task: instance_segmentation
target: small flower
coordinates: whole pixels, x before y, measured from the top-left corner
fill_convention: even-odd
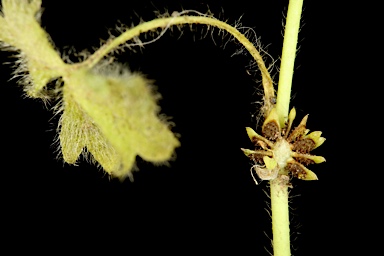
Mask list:
[[[269,180],[274,179],[280,175],[295,177],[304,180],[318,180],[316,174],[311,171],[306,167],[310,164],[324,162],[326,158],[319,156],[311,155],[310,152],[324,143],[325,138],[321,137],[321,131],[315,131],[308,134],[309,131],[306,126],[308,115],[305,116],[297,127],[291,131],[293,121],[296,115],[295,107],[289,113],[288,121],[284,128],[280,127],[276,110],[272,109],[263,124],[262,129],[263,136],[259,135],[251,128],[247,127],[246,130],[249,137],[255,146],[255,150],[245,149],[241,149],[247,157],[254,161],[254,165],[251,170],[254,168],[260,179],[265,180]]]

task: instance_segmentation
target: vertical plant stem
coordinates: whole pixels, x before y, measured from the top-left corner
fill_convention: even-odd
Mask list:
[[[283,127],[288,118],[292,81],[297,45],[301,14],[302,10],[303,0],[290,0],[288,8],[284,37],[278,87],[276,108],[281,127]],[[272,217],[273,245],[274,256],[291,256],[290,247],[289,211],[288,202],[288,187],[280,174],[279,177],[270,182],[271,203]]]
[[[281,62],[278,87],[276,109],[279,116],[280,125],[283,127],[285,122],[288,118],[289,106],[291,91],[292,80],[294,68],[294,64],[296,53],[301,14],[302,10],[303,0],[290,0],[289,3],[286,22],[285,29]]]
[[[278,177],[270,182],[271,205],[272,217],[273,246],[274,256],[290,256],[290,237],[288,203],[288,188],[285,184],[285,182],[281,182]]]

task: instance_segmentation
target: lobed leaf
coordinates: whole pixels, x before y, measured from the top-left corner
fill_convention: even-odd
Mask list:
[[[117,68],[116,70],[108,69],[94,72],[83,70],[75,71],[65,78],[64,102],[77,105],[84,114],[83,115],[75,114],[74,110],[66,110],[68,105],[64,107],[64,113],[73,111],[71,118],[75,119],[71,125],[62,124],[61,132],[68,137],[72,134],[86,134],[85,145],[95,158],[107,172],[118,177],[123,177],[130,175],[137,154],[145,160],[156,163],[162,163],[171,159],[175,148],[180,145],[178,140],[170,130],[168,124],[159,118],[160,109],[157,104],[158,95],[154,94],[148,80],[137,74],[132,74],[127,70]],[[84,115],[89,117],[94,126],[100,129],[100,133],[93,134],[92,129],[87,129],[84,133],[84,125]],[[74,155],[78,154],[77,143],[73,140],[63,139],[75,144]],[[109,146],[113,149],[115,153],[110,153]],[[71,131],[63,131],[64,127]]]

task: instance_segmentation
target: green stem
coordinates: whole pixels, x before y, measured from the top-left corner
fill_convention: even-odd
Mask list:
[[[277,95],[276,109],[281,127],[284,127],[288,117],[291,93],[292,80],[294,68],[294,64],[296,53],[301,14],[302,10],[303,0],[290,0],[288,10],[284,37],[279,80]],[[273,246],[274,256],[291,256],[290,247],[289,213],[288,200],[288,185],[286,181],[284,181],[285,175],[280,175],[275,179],[270,182],[271,203],[272,217]]]
[[[291,92],[292,79],[294,70],[294,64],[296,53],[297,45],[301,14],[302,10],[303,0],[290,0],[289,3],[286,22],[282,53],[278,87],[276,109],[278,114],[281,127],[283,127],[288,117],[289,107]]]
[[[288,195],[288,190],[286,185],[286,181],[281,181],[278,177],[270,182],[271,203],[272,219],[273,245],[274,256],[290,256],[290,232],[289,228]]]

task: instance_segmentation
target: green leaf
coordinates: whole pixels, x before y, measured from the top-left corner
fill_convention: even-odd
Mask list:
[[[67,140],[74,144],[74,154],[78,153],[76,140],[82,141],[81,136],[86,134],[85,145],[91,153],[104,169],[114,176],[122,178],[131,175],[136,155],[156,164],[160,164],[170,160],[174,153],[174,149],[180,145],[179,141],[169,128],[169,124],[159,117],[160,108],[157,104],[158,95],[153,92],[148,80],[138,74],[133,74],[126,70],[116,66],[112,66],[92,72],[83,70],[76,71],[64,78],[65,83],[63,91],[64,111],[73,104],[76,104],[83,114],[67,114],[67,118],[74,118],[71,125],[62,124],[60,135],[65,134],[69,137],[71,133],[80,134],[76,139]],[[92,124],[94,128],[84,130],[82,123],[87,125]],[[109,146],[114,150],[115,154],[111,153]],[[70,130],[65,132],[64,128]],[[89,120],[83,117],[86,115]],[[110,155],[115,156],[110,159]]]

